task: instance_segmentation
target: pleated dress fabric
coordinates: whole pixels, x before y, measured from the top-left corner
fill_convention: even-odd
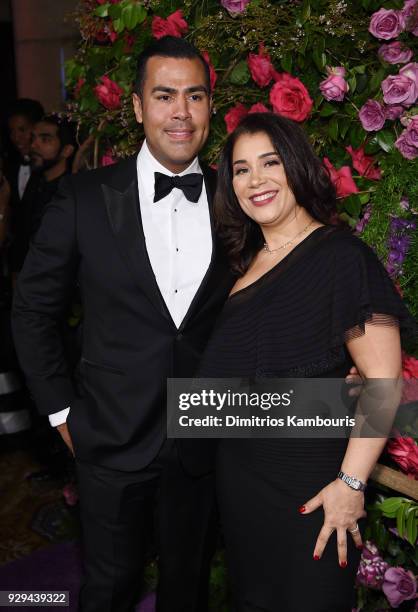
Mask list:
[[[414,333],[414,323],[385,270],[372,250],[348,231],[324,225],[315,230],[292,250],[283,260],[252,284],[230,296],[218,321],[202,361],[198,377],[224,378],[259,377],[344,377],[353,364],[345,345],[347,340],[365,333],[365,323],[400,326],[402,334]],[[237,612],[350,612],[355,603],[354,585],[360,554],[348,533],[348,567],[343,569],[338,564],[336,533],[332,534],[320,562],[312,559],[315,543],[323,522],[322,508],[304,517],[297,509],[337,477],[346,450],[347,439],[254,439],[225,439],[219,443],[217,461],[217,490],[230,579]]]

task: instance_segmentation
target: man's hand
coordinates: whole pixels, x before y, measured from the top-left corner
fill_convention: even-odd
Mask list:
[[[57,426],[56,428],[59,433],[74,457],[74,450],[70,434],[66,423]]]

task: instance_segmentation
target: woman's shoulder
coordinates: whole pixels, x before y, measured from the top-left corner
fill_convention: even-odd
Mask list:
[[[324,233],[324,239],[322,242],[322,255],[327,257],[332,256],[346,260],[349,259],[355,260],[362,259],[367,259],[378,260],[377,256],[371,247],[349,229],[343,226],[328,226]]]

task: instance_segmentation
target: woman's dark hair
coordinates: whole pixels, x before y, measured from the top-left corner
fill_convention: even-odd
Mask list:
[[[262,248],[264,241],[260,226],[242,211],[233,188],[233,176],[232,159],[234,146],[240,136],[247,134],[265,133],[270,139],[283,164],[288,184],[298,204],[307,210],[314,219],[326,224],[330,222],[336,209],[336,192],[326,169],[315,154],[303,130],[294,122],[284,117],[271,113],[254,113],[246,116],[235,130],[228,138],[221,154],[218,169],[218,180],[214,206],[216,226],[225,243],[233,271],[241,275],[245,273],[256,253]]]
[[[153,57],[163,57],[179,59],[200,59],[205,72],[205,78],[207,90],[207,94],[211,95],[210,76],[210,71],[207,63],[197,48],[187,41],[182,38],[171,36],[165,36],[149,44],[138,57],[136,77],[134,86],[134,90],[141,98],[146,75],[146,68],[148,60]]]

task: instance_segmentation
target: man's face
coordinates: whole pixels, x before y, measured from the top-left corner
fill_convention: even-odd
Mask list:
[[[32,167],[39,169],[46,169],[51,167],[57,163],[60,159],[61,148],[61,143],[58,134],[58,130],[57,126],[42,121],[35,124],[32,131],[32,139],[30,153]]]
[[[29,155],[33,125],[31,121],[26,117],[22,115],[14,115],[10,117],[8,124],[10,139],[12,143],[22,156]]]
[[[156,56],[149,59],[146,66],[146,72],[142,95],[133,94],[133,104],[137,121],[143,124],[147,142],[151,152],[158,161],[173,173],[178,173],[184,170],[201,150],[208,136],[211,107],[211,99],[207,90],[204,67],[199,59],[184,59],[161,57]]]

